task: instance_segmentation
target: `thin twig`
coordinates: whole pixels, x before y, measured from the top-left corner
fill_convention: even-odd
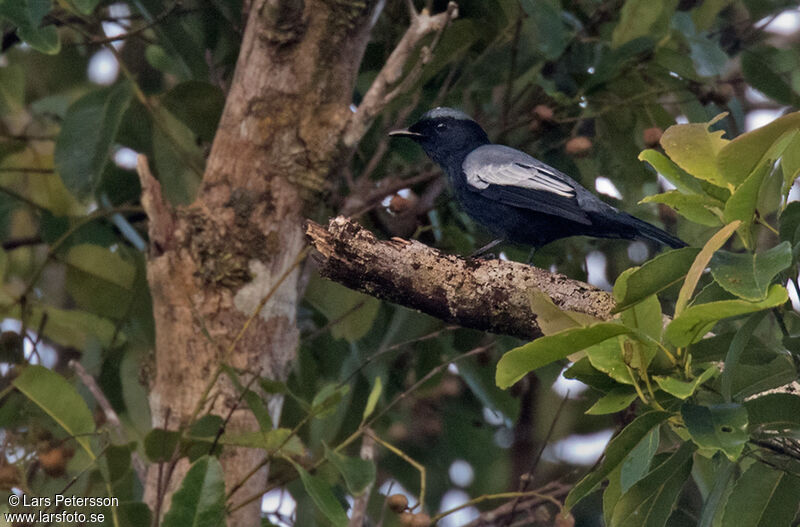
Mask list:
[[[92,395],[103,411],[107,421],[110,425],[118,440],[123,443],[127,442],[127,436],[118,415],[113,408],[103,392],[98,385],[92,375],[88,373],[80,363],[73,359],[69,361],[69,365],[75,372]],[[135,449],[131,454],[131,461],[134,469],[140,481],[145,483],[146,479],[146,468],[144,463]]]

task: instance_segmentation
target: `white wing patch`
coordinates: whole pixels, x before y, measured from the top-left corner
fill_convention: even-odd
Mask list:
[[[497,164],[487,164],[480,166],[476,163],[470,163],[468,158],[463,167],[466,175],[468,184],[478,189],[484,189],[491,185],[497,185],[510,186],[548,192],[567,198],[575,198],[575,192],[572,186],[560,180],[555,174],[544,168],[517,162]]]

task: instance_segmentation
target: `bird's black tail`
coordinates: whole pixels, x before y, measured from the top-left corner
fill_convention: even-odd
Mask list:
[[[648,239],[668,246],[672,248],[681,248],[688,245],[680,239],[646,222],[628,214],[622,213],[624,217],[623,221],[636,231],[638,237]]]

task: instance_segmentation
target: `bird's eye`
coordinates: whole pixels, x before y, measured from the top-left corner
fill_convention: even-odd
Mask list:
[[[446,124],[444,123],[439,123],[436,125],[436,129],[440,131],[445,129],[446,128]]]

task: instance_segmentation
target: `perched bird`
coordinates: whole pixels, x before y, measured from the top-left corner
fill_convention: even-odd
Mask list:
[[[492,144],[484,130],[465,113],[451,108],[440,107],[429,111],[416,123],[407,129],[390,132],[392,137],[407,137],[419,143],[429,157],[441,166],[448,177],[456,198],[469,216],[499,237],[475,254],[481,253],[504,241],[525,244],[537,248],[558,239],[578,235],[607,238],[648,239],[676,248],[687,246],[683,241],[650,224],[606,204],[570,177],[525,153],[507,146]]]

